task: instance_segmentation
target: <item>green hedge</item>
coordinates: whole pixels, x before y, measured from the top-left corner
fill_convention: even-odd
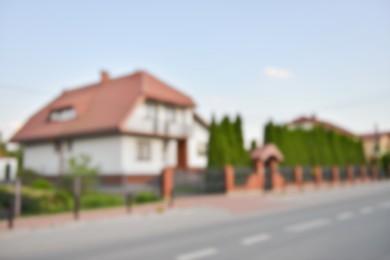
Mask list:
[[[68,191],[60,189],[56,189],[49,185],[45,180],[40,180],[33,183],[32,186],[24,186],[21,191],[22,201],[22,206],[21,211],[22,215],[31,215],[55,213],[70,211],[73,209],[73,196]],[[81,197],[81,209],[93,209],[119,206],[124,205],[124,200],[122,195],[97,192],[83,194]],[[141,192],[133,197],[132,204],[143,204],[158,201],[159,197],[150,192]],[[13,194],[13,187],[0,187],[0,207],[3,208],[8,209],[10,205],[10,199]]]
[[[38,179],[34,181],[33,181],[30,187],[34,189],[47,190],[53,190],[54,187],[53,187],[52,183],[45,179]]]
[[[250,153],[245,149],[244,144],[244,140],[242,128],[242,120],[238,114],[236,118],[233,122],[227,115],[219,123],[213,118],[212,122],[210,126],[209,134],[208,149],[208,166],[212,168],[218,168],[223,167],[227,164],[235,166],[247,166],[251,164],[250,157]]]
[[[124,201],[122,196],[114,194],[110,194],[94,192],[95,193],[90,193],[86,194],[81,197],[81,208],[86,209],[90,209],[108,207],[119,206],[124,204]]]
[[[133,199],[133,203],[136,204],[141,204],[153,202],[158,201],[159,199],[154,193],[148,192],[142,192],[135,195],[135,197]]]
[[[23,187],[21,190],[22,205],[21,212],[24,215],[40,214],[49,213],[56,213],[71,210],[73,205],[72,201],[72,197],[65,191],[61,190],[44,190],[36,189],[28,187]],[[5,208],[9,208],[10,204],[10,198],[13,194],[13,187],[0,187],[0,203],[1,207]]]
[[[266,125],[264,133],[264,143],[273,143],[281,150],[284,155],[284,160],[283,165],[288,166],[300,165],[311,166],[319,165],[328,166],[337,165],[341,166],[350,165],[356,165],[365,163],[363,144],[361,140],[335,131],[326,129],[320,126],[315,126],[310,129],[294,128],[284,125],[276,125],[271,122]]]
[[[388,169],[390,168],[388,168],[390,164],[390,152],[385,154],[384,154],[381,159],[381,166],[382,166],[384,171],[388,174]]]

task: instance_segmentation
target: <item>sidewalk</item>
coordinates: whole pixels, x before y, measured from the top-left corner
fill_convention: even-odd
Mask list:
[[[351,188],[355,187],[373,185],[374,181],[354,184],[339,184],[331,187],[326,184],[317,187],[312,184],[306,184],[303,190],[296,187],[286,187],[286,189],[275,192],[266,193],[262,192],[247,193],[239,192],[229,194],[186,197],[176,198],[174,201],[173,207],[178,210],[193,207],[203,207],[218,208],[224,210],[229,213],[235,215],[250,213],[263,210],[277,208],[286,207],[291,201],[283,199],[293,195],[315,194],[319,192],[337,190],[341,190],[347,187]],[[128,212],[124,206],[120,207],[90,210],[84,210],[80,212],[79,218],[84,221],[93,220],[107,219],[124,216],[130,214],[142,216],[154,214],[158,214],[171,208],[169,202],[158,202],[142,205],[134,206],[129,214]],[[14,229],[36,229],[44,227],[56,226],[75,221],[72,212],[58,214],[21,217],[14,220]],[[0,220],[0,231],[8,230],[8,224],[6,220]]]

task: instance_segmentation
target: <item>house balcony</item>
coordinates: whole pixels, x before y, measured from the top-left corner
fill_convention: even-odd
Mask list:
[[[192,132],[192,128],[190,124],[175,122],[171,122],[154,120],[142,118],[133,118],[131,122],[132,123],[128,125],[128,129],[131,131],[141,132],[149,134],[153,134],[169,136],[174,137],[181,137],[185,138],[190,136]]]

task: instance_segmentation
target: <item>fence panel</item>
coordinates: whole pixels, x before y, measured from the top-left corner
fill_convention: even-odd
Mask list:
[[[322,177],[324,181],[326,181],[331,182],[332,180],[332,171],[330,167],[323,167],[322,170]]]
[[[279,169],[279,171],[283,177],[285,181],[286,184],[294,183],[295,182],[294,169],[295,168],[289,167],[283,167]]]
[[[224,169],[210,168],[208,169],[199,174],[203,174],[204,176],[205,187],[204,192],[207,193],[224,193],[225,191],[225,178]]]
[[[346,167],[340,167],[339,170],[339,175],[340,181],[346,181],[348,177],[347,176],[347,171]]]
[[[204,180],[204,175],[200,173],[196,173],[188,171],[182,170],[178,170],[180,171],[176,171],[173,175],[174,183],[174,189],[173,191],[175,196],[184,196],[195,195],[204,193],[205,189]]]
[[[234,169],[234,175],[235,185],[237,186],[241,186],[245,185],[249,177],[254,173],[254,169],[253,169],[249,167],[238,167]]]
[[[269,191],[272,190],[273,186],[272,179],[272,172],[270,168],[269,167],[265,167],[264,170],[264,187],[265,191]]]
[[[353,174],[355,178],[356,180],[356,178],[360,178],[361,177],[360,170],[359,166],[353,166]]]
[[[386,177],[386,173],[384,169],[382,168],[384,167],[378,167],[378,178],[379,180],[387,178]]]
[[[314,181],[314,175],[312,169],[309,167],[303,167],[302,169],[303,181],[305,182],[309,182]]]
[[[367,176],[368,178],[372,178],[373,176],[373,168],[371,166],[367,166],[369,167],[366,167]]]

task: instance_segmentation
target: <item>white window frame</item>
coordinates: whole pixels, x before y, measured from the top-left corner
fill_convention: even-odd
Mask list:
[[[67,108],[56,109],[51,111],[49,115],[49,121],[54,122],[64,122],[72,120],[76,118],[77,117],[77,113],[75,109],[72,107],[65,107]]]
[[[177,117],[176,113],[176,109],[174,107],[170,106],[169,105],[166,109],[166,118],[167,122],[171,122],[172,123],[176,122]]]
[[[153,120],[157,118],[157,105],[156,103],[148,102],[145,105],[145,117],[148,119],[153,119]]]
[[[137,160],[140,161],[147,161],[151,160],[151,144],[150,140],[146,140],[142,139],[143,140],[138,140],[137,145]]]

